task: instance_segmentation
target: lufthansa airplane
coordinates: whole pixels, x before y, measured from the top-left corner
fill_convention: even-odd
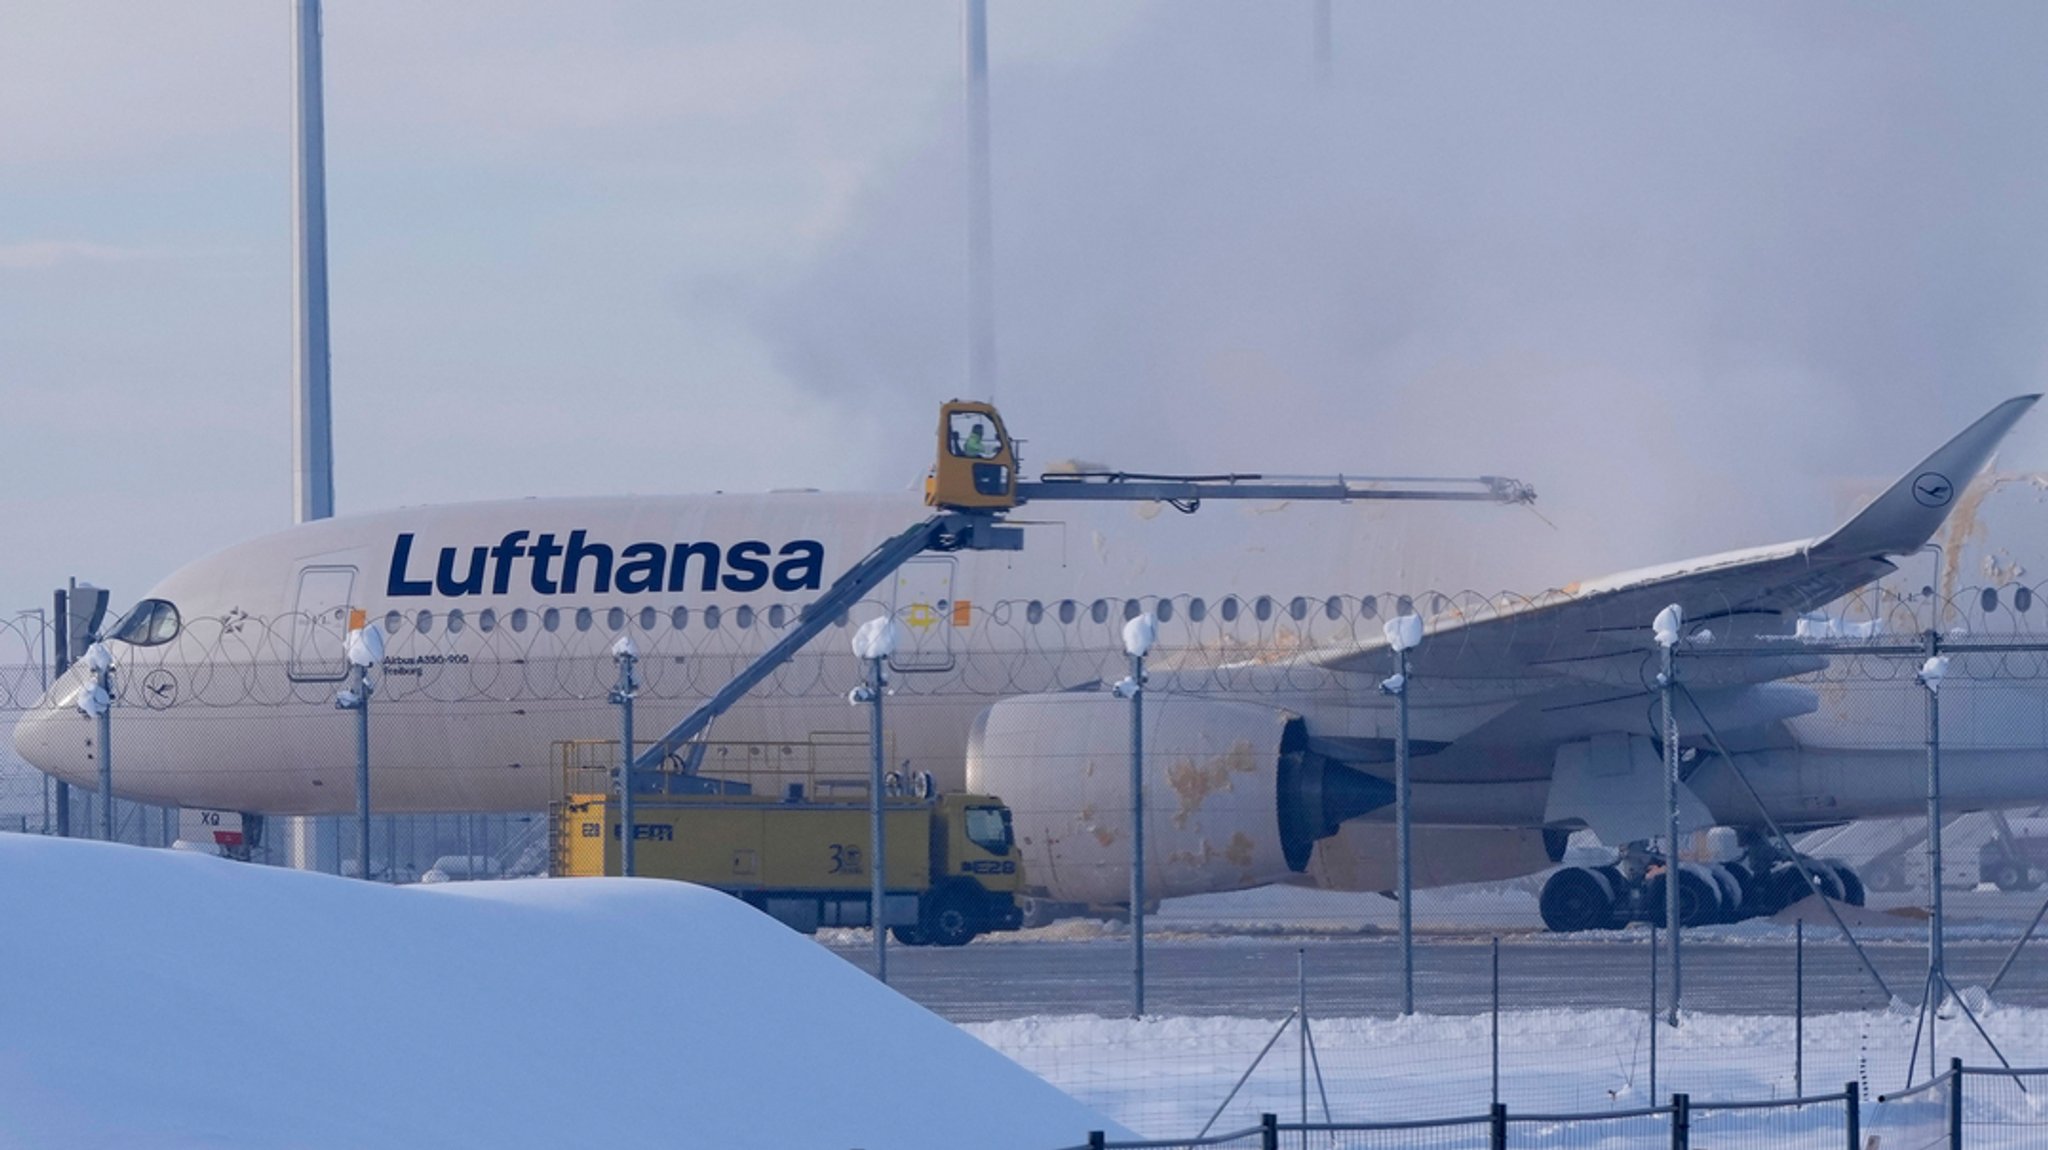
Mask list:
[[[1516,513],[1467,504],[1213,505],[1187,520],[1157,504],[1032,506],[1025,550],[916,558],[716,724],[697,769],[766,784],[862,769],[866,719],[845,700],[864,672],[847,639],[863,619],[893,612],[910,638],[892,657],[889,757],[901,778],[1001,796],[1012,809],[1032,895],[1048,903],[1111,905],[1127,901],[1129,705],[1102,687],[1127,672],[1119,635],[1125,619],[1150,613],[1160,624],[1146,699],[1148,897],[1165,897],[1289,881],[1355,891],[1392,887],[1393,658],[1381,628],[1393,615],[1423,615],[1428,634],[1410,657],[1416,882],[1429,886],[1533,873],[1555,864],[1572,829],[1591,828],[1607,844],[1641,843],[1661,835],[1663,759],[1650,620],[1671,603],[1682,608],[1687,654],[1746,647],[1748,657],[1686,657],[1681,730],[1685,827],[1735,827],[1741,856],[1681,871],[1695,918],[1769,913],[1799,878],[1765,826],[1805,827],[1917,812],[1925,789],[1913,686],[1857,695],[1799,680],[1826,665],[1790,641],[1803,616],[1878,581],[1935,537],[2035,395],[2002,402],[1825,536],[1579,582],[1532,599],[1436,592],[1512,580]],[[353,810],[353,727],[335,707],[351,625],[387,633],[372,709],[372,790],[378,812],[543,810],[581,748],[618,737],[613,644],[629,634],[641,652],[640,730],[659,733],[771,644],[843,569],[925,514],[915,495],[768,494],[510,501],[399,510],[309,523],[230,548],[174,572],[107,633],[116,668],[116,792],[139,801],[280,815]],[[2008,700],[2007,718],[1952,723],[1944,770],[1958,809],[2048,801],[2041,759],[2048,700],[2036,692]],[[62,676],[13,734],[23,758],[72,784],[96,785],[95,724],[77,706],[90,674],[82,664]],[[1559,930],[1606,925],[1639,911],[1660,868],[1625,865],[1561,869],[1545,889],[1544,916]],[[1821,865],[1830,894],[1860,896],[1853,872]]]

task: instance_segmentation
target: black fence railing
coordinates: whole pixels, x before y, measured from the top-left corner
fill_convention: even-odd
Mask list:
[[[1890,1136],[1882,1145],[1910,1150],[1999,1150],[2048,1144],[2048,1068],[1970,1067],[1953,1058],[1948,1071],[1932,1079],[1880,1097],[1873,1113],[1873,1126],[1881,1124]]]
[[[1263,1114],[1259,1125],[1231,1132],[1186,1139],[1122,1141],[1109,1139],[1103,1131],[1090,1132],[1087,1142],[1063,1150],[1194,1150],[1219,1146],[1228,1150],[1276,1150],[1296,1145],[1355,1150],[1431,1147],[1446,1150],[1566,1150],[1617,1145],[1668,1145],[1674,1150],[1690,1150],[1696,1132],[1718,1149],[1753,1146],[1763,1150],[1862,1150],[1860,1092],[1854,1082],[1838,1093],[1787,1099],[1693,1103],[1687,1094],[1673,1094],[1670,1104],[1632,1109],[1570,1113],[1511,1113],[1504,1104],[1494,1104],[1488,1114],[1449,1118],[1350,1123],[1282,1123],[1274,1113]]]

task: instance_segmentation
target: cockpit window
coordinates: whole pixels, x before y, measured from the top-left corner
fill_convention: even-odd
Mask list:
[[[965,813],[965,833],[970,840],[992,854],[1001,855],[1008,853],[1012,843],[1011,812],[1006,808],[996,807],[969,807]]]
[[[181,628],[181,617],[176,607],[169,600],[149,599],[139,603],[115,625],[109,634],[109,638],[139,647],[155,646],[170,642],[178,636]]]

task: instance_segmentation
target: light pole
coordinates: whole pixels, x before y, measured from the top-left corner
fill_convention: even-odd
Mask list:
[[[1675,651],[1683,624],[1682,607],[1672,603],[1657,614],[1652,625],[1655,640],[1661,651],[1661,670],[1657,680],[1661,696],[1665,761],[1664,781],[1667,825],[1666,889],[1666,929],[1669,939],[1671,962],[1671,985],[1669,1025],[1677,1027],[1681,985],[1680,948],[1681,927],[1679,841],[1679,758],[1678,735],[1674,703],[1675,679]]]
[[[366,881],[371,879],[371,827],[369,710],[374,687],[369,673],[381,660],[384,650],[383,631],[375,626],[359,625],[350,631],[347,640],[347,658],[352,670],[351,685],[338,694],[335,703],[337,708],[355,712],[356,770],[356,802],[359,827],[359,877]]]
[[[871,898],[870,917],[877,979],[887,983],[887,931],[884,922],[885,890],[885,837],[884,800],[885,752],[883,699],[887,691],[885,665],[901,639],[902,628],[891,615],[870,620],[857,629],[852,639],[853,653],[867,664],[867,681],[850,692],[849,703],[870,706],[871,748],[870,793],[870,858]]]
[[[629,635],[623,635],[611,648],[618,667],[618,681],[608,696],[611,702],[621,708],[621,753],[619,772],[621,827],[620,857],[621,875],[628,877],[636,877],[634,762],[635,758],[634,703],[639,685],[636,669],[638,658],[637,646]]]
[[[1130,674],[1114,688],[1115,693],[1131,702],[1131,748],[1129,770],[1129,787],[1131,807],[1131,880],[1130,923],[1132,939],[1133,1017],[1143,1017],[1145,1005],[1144,918],[1145,883],[1143,733],[1143,690],[1146,680],[1145,659],[1157,636],[1157,620],[1150,612],[1128,620],[1122,632],[1123,643],[1130,660]]]
[[[1379,684],[1381,691],[1395,698],[1397,719],[1395,749],[1396,829],[1398,918],[1402,957],[1402,1015],[1414,1014],[1414,963],[1412,925],[1412,817],[1409,766],[1409,697],[1410,651],[1419,646],[1423,636],[1423,622],[1419,615],[1408,614],[1386,621],[1382,631],[1397,657],[1396,674]]]

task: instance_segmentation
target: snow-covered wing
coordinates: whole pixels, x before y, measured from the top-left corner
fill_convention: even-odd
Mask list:
[[[1560,589],[1532,599],[1512,598],[1456,605],[1429,618],[1426,637],[1408,656],[1414,674],[1442,680],[1570,680],[1617,685],[1646,685],[1654,679],[1657,660],[1652,621],[1675,604],[1689,637],[1710,630],[1721,642],[1792,633],[1796,617],[1870,583],[1895,569],[1890,557],[1916,552],[1938,530],[1961,489],[1982,470],[2007,432],[2039,397],[2031,394],[2003,402],[1917,465],[1835,532],[1823,538],[1734,552],[1620,574]],[[1691,682],[1761,683],[1818,668],[1822,661],[1793,649],[1782,655],[1702,661],[1687,670]],[[1381,673],[1391,663],[1382,640],[1309,654],[1306,659],[1332,669]]]

